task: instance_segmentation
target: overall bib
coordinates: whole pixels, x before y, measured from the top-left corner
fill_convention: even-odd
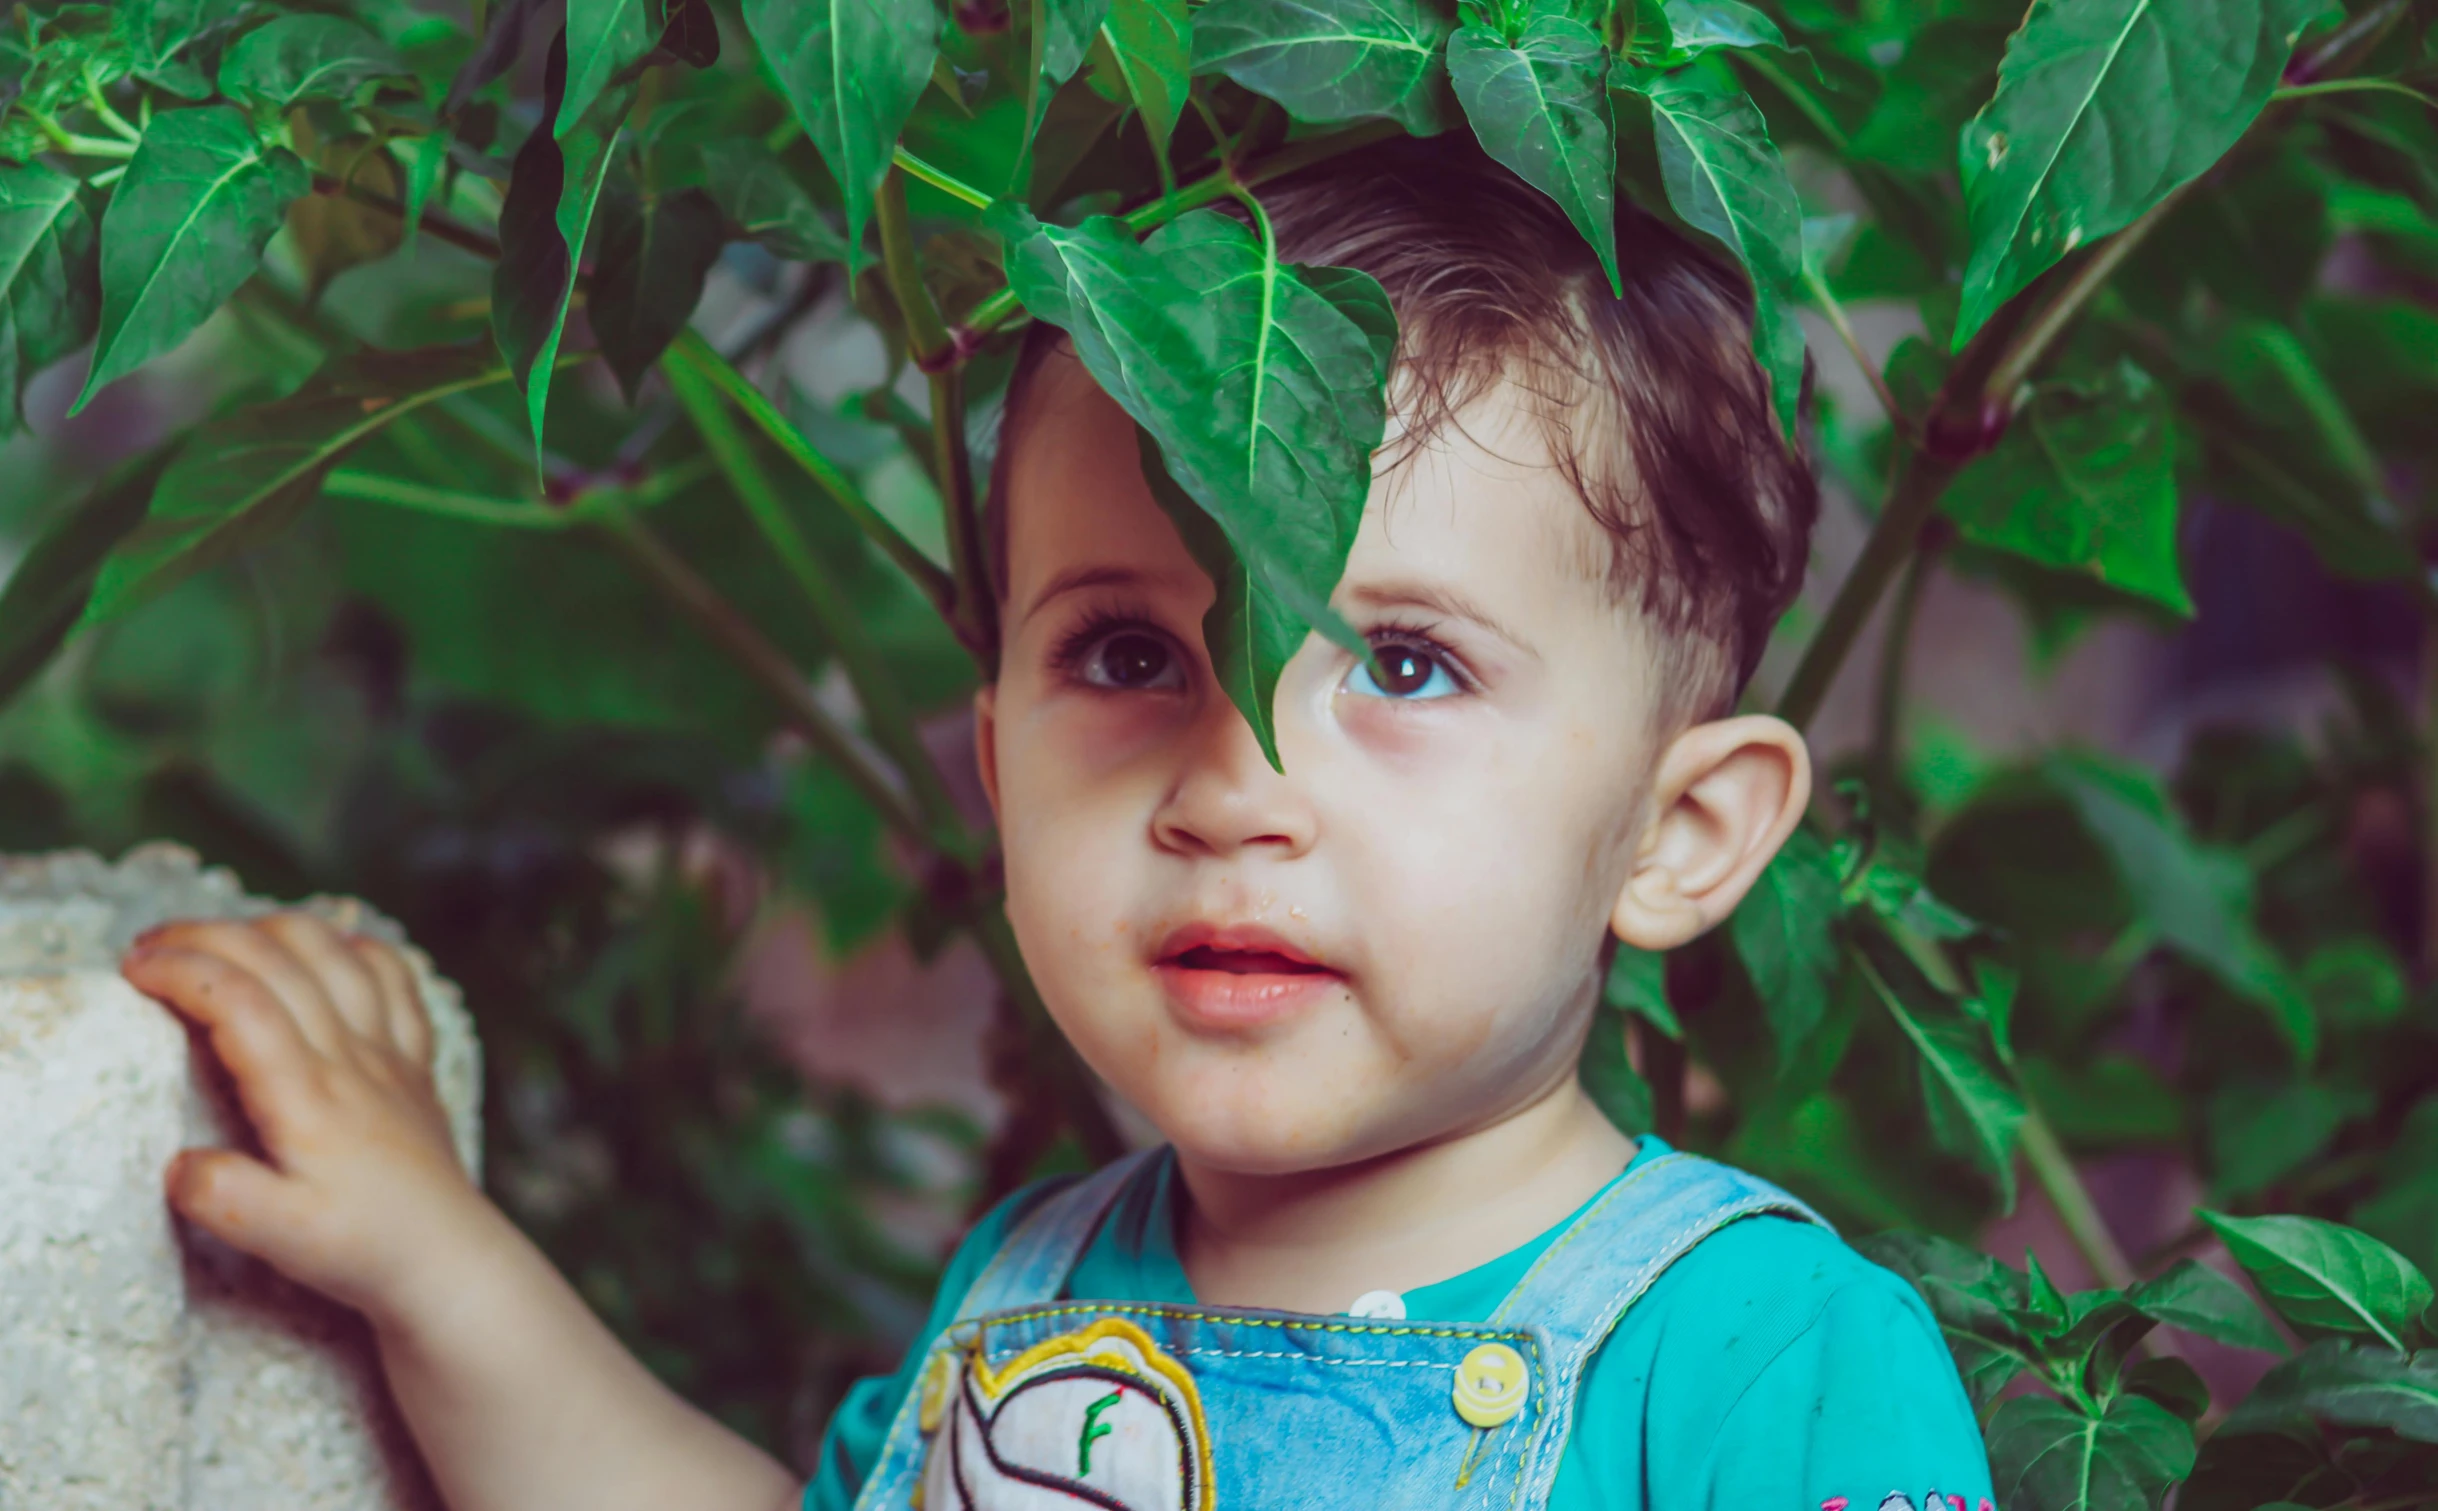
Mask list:
[[[1460,1508],[1542,1511],[1558,1468],[1584,1369],[1622,1314],[1669,1265],[1722,1225],[1761,1213],[1820,1223],[1808,1207],[1762,1181],[1694,1155],[1665,1153],[1623,1175],[1554,1240],[1485,1323],[1462,1323],[1058,1299],[1069,1274],[1113,1203],[1133,1184],[1154,1180],[1162,1150],[1131,1156],[1052,1195],[1014,1229],[932,1346],[856,1502],[857,1511],[1258,1511]]]

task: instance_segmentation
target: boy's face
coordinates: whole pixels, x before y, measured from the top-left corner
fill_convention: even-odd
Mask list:
[[[1009,461],[1008,594],[1001,679],[981,696],[982,759],[1003,835],[1012,926],[1052,1014],[1086,1060],[1190,1158],[1248,1175],[1330,1167],[1490,1124],[1571,1080],[1593,995],[1597,951],[1637,855],[1655,751],[1651,639],[1601,583],[1610,545],[1556,469],[1516,390],[1502,385],[1374,488],[1333,604],[1389,663],[1383,678],[1315,635],[1286,667],[1275,698],[1281,774],[1214,679],[1199,630],[1214,590],[1141,480],[1132,423],[1063,348],[1042,369]]]

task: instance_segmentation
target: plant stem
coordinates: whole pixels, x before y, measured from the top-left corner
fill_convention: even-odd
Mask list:
[[[2034,1180],[2046,1194],[2075,1245],[2103,1286],[2120,1290],[2135,1281],[2135,1272],[2105,1223],[2072,1162],[2042,1111],[2026,1097],[2026,1114],[2019,1131],[2020,1147]]]
[[[922,279],[913,241],[902,170],[894,166],[884,179],[878,195],[878,223],[883,246],[885,276],[904,317],[907,336],[915,362],[927,372],[945,360],[953,344],[929,290]]]
[[[2438,99],[2390,79],[2341,79],[2317,83],[2288,86],[2272,92],[2271,101],[2285,101],[2323,95],[2364,92],[2393,93],[2438,110]]]
[[[1871,756],[1872,769],[1889,791],[1895,791],[1900,743],[1905,673],[1911,636],[1932,560],[1931,552],[1917,548],[1910,556],[1890,614],[1882,644],[1875,699]]]
[[[1875,362],[1861,344],[1840,301],[1836,298],[1820,271],[1806,264],[1802,278],[1820,309],[1864,376],[1891,426],[1900,439],[1909,439],[1913,431]]]
[[[832,761],[892,828],[917,845],[933,844],[930,827],[889,770],[814,698],[810,687],[788,656],[642,523],[629,516],[617,514],[594,526],[600,538],[617,550],[652,585],[775,700],[789,724]]]
[[[2167,194],[2145,214],[2100,244],[2051,301],[2044,305],[1998,357],[1980,391],[1985,406],[2010,406],[2018,389],[2028,380],[2051,349],[2130,255],[2177,207],[2201,180],[2197,177]]]
[[[327,495],[385,504],[499,527],[544,530],[561,530],[594,522],[609,513],[649,508],[712,474],[711,461],[696,457],[627,486],[589,490],[564,507],[534,499],[502,499],[343,467],[328,474],[322,491]]]
[[[816,483],[881,550],[946,615],[954,601],[953,581],[865,498],[843,471],[825,457],[764,395],[698,333],[688,329],[673,342],[663,360],[665,365],[686,364],[733,404]]]
[[[740,503],[798,586],[820,632],[846,672],[878,743],[898,766],[924,819],[928,846],[950,856],[969,856],[974,849],[943,779],[922,743],[892,674],[866,636],[855,609],[807,539],[753,455],[742,430],[733,422],[716,389],[692,366],[678,363],[664,365],[664,374]]]
[[[991,201],[990,196],[966,184],[907,150],[901,145],[894,150],[893,163],[908,175],[974,208],[987,208]]]
[[[108,102],[98,82],[90,73],[85,76],[85,94],[87,103],[99,120],[117,137],[131,146],[140,142],[142,133],[139,129],[125,120]]]
[[[965,403],[962,365],[952,364],[929,374],[936,479],[945,513],[954,588],[954,606],[949,625],[976,660],[986,680],[996,679],[999,651],[996,593],[992,584],[982,518],[965,431]]]
[[[1780,700],[1777,714],[1801,730],[1815,717],[1837,673],[1883,593],[1914,552],[1922,528],[1934,514],[1939,496],[1961,463],[1917,449],[1908,451],[1885,508],[1806,649]]]
[[[502,248],[496,238],[461,224],[434,210],[425,209],[418,222],[422,233],[494,262],[502,256]],[[407,215],[404,204],[378,192],[350,183],[344,183],[330,174],[316,172],[313,177],[314,189],[322,194],[339,195],[404,220]]]

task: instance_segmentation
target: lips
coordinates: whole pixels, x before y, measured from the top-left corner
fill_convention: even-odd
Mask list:
[[[1263,927],[1190,924],[1169,933],[1151,965],[1180,1017],[1190,1026],[1219,1033],[1263,1026],[1293,1015],[1316,1002],[1343,983],[1343,975],[1284,937]]]

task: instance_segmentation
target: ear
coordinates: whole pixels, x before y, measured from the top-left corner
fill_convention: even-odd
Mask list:
[[[1802,818],[1811,789],[1810,761],[1801,735],[1787,723],[1769,716],[1745,716],[1698,724],[1675,738],[1657,763],[1647,822],[1633,867],[1612,912],[1611,929],[1626,944],[1654,952],[1684,944],[1728,917]]]
[[[996,826],[999,816],[999,795],[995,748],[995,684],[986,683],[976,690],[974,698],[975,744],[978,774]]]

